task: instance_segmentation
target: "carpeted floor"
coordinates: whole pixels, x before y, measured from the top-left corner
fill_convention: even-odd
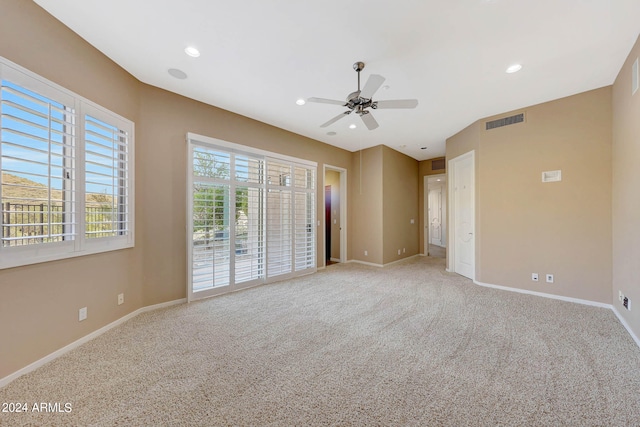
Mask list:
[[[439,246],[431,244],[429,244],[429,256],[437,258],[446,258],[446,248],[444,247]]]
[[[420,256],[382,269],[352,264],[337,264],[313,275],[141,315],[1,389],[0,402],[57,402],[72,405],[69,413],[0,413],[0,425],[121,426],[313,425],[518,426],[640,426],[640,350],[610,310],[479,287],[464,278],[444,272],[444,260]]]

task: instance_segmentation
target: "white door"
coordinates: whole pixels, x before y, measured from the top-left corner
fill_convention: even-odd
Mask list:
[[[430,239],[430,244],[441,246],[443,246],[442,211],[442,196],[443,194],[441,185],[429,190],[429,198],[428,202],[429,210],[429,225],[430,229],[429,233]]]
[[[451,174],[450,187],[452,205],[454,249],[453,264],[454,272],[475,280],[475,182],[474,151],[450,160],[450,169]]]

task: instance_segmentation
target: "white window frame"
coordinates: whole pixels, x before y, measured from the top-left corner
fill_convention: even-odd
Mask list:
[[[0,244],[0,270],[3,269],[87,255],[133,247],[135,243],[135,174],[135,123],[102,107],[95,103],[18,65],[0,56],[0,81],[5,80],[46,97],[74,108],[76,117],[75,136],[75,210],[76,220],[73,224],[75,230],[73,240],[6,247]],[[128,184],[127,188],[128,220],[129,224],[125,235],[121,236],[92,238],[85,238],[85,193],[84,118],[87,114],[126,131],[128,135]],[[2,194],[2,186],[0,186],[0,201]],[[0,217],[0,224],[4,218]],[[0,103],[0,115],[2,107]],[[0,144],[0,156],[2,148]],[[0,128],[0,138],[2,133]]]
[[[187,145],[187,198],[186,202],[187,222],[187,231],[186,235],[187,247],[187,301],[192,301],[225,293],[260,284],[273,282],[316,272],[317,268],[317,229],[316,222],[317,200],[316,196],[318,179],[317,170],[317,162],[310,161],[238,144],[192,133],[187,133],[186,141]],[[295,247],[292,243],[291,272],[270,276],[268,262],[268,237],[265,230],[264,241],[264,274],[262,278],[236,284],[232,279],[230,285],[215,287],[203,291],[193,292],[193,275],[192,271],[193,261],[193,190],[194,176],[192,156],[194,146],[201,146],[213,149],[218,149],[237,154],[262,158],[264,162],[265,175],[267,171],[267,164],[270,160],[290,164],[292,173],[294,173],[296,165],[313,169],[314,173],[314,184],[313,189],[309,190],[298,189],[299,192],[311,192],[313,199],[313,262],[306,269],[295,270]],[[294,200],[296,189],[293,185],[286,188],[291,191],[292,202],[291,209],[291,238],[295,240],[295,223],[293,219],[295,207]],[[269,185],[265,178],[263,186],[264,190],[265,206],[268,189],[279,186]],[[267,213],[263,212],[265,223]],[[233,262],[230,268],[234,269]]]

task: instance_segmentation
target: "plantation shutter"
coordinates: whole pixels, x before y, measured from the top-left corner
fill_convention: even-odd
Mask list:
[[[290,273],[292,269],[293,260],[292,241],[293,234],[292,229],[293,222],[291,180],[292,176],[291,165],[269,160],[267,164],[267,240],[267,269],[269,277]]]
[[[192,165],[193,169],[192,206],[192,239],[193,244],[192,269],[193,291],[204,290],[217,287],[228,286],[231,282],[230,235],[230,186],[231,154],[201,147],[195,147],[193,151]]]
[[[315,215],[315,178],[314,169],[298,166],[296,166],[294,175],[295,189],[295,209],[294,213],[295,221],[295,270],[298,271],[315,267],[315,235],[314,231]]]
[[[242,283],[262,278],[264,277],[264,254],[265,250],[264,237],[264,160],[246,155],[236,155],[234,164],[235,168],[235,230],[234,234],[235,240],[235,283]]]
[[[22,81],[20,73],[12,74],[10,70],[4,70],[4,75],[12,75],[12,81],[1,80],[0,105],[2,113],[0,121],[2,138],[0,144],[0,152],[2,220],[2,247],[24,246],[74,240],[76,233],[76,210],[74,181],[75,173],[75,145],[76,119],[74,101],[71,97],[50,87],[31,81]],[[15,82],[26,83],[21,86]]]
[[[121,129],[116,125],[89,115],[85,115],[84,127],[85,136],[85,234],[87,238],[122,236],[129,233],[129,196],[127,191],[129,187],[129,135],[127,131]]]

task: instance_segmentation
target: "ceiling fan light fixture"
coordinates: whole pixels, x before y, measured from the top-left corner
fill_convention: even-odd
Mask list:
[[[350,130],[351,129],[355,129],[357,127],[356,125],[352,123],[352,124],[349,125]]]
[[[514,73],[519,71],[522,69],[522,65],[520,64],[513,64],[506,69],[506,73]]]
[[[190,56],[195,58],[200,56],[200,53],[198,49],[192,46],[189,46],[185,48],[185,53]]]

